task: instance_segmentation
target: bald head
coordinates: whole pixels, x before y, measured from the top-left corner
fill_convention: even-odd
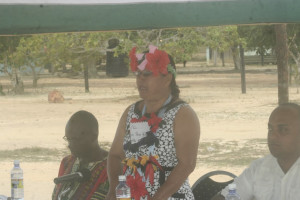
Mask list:
[[[82,110],[73,114],[69,120],[67,124],[66,129],[71,127],[75,126],[82,132],[83,132],[88,135],[96,135],[98,138],[98,122],[94,115],[92,113]]]
[[[272,155],[278,159],[280,163],[287,163],[285,169],[282,170],[287,171],[292,164],[299,158],[300,154],[300,106],[296,104],[292,103],[286,103],[278,106],[271,114],[269,119],[268,128],[268,143],[269,149]]]
[[[299,126],[300,124],[300,106],[298,104],[294,103],[282,103],[284,104],[280,104],[273,112],[279,109],[285,109],[283,108],[294,110],[296,114],[297,118],[298,122],[299,120]]]
[[[81,110],[72,115],[67,124],[65,130],[65,138],[66,136],[68,142],[68,146],[74,156],[78,157],[82,159],[88,159],[93,155],[92,151],[93,152],[98,149],[99,149],[98,140],[98,124],[97,120],[94,115],[89,112]]]

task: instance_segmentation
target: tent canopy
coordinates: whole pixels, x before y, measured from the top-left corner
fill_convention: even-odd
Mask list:
[[[218,25],[241,24],[274,23],[296,23],[300,21],[300,0],[0,0],[0,35],[8,35],[63,32],[123,30],[150,29],[181,27],[210,26]]]

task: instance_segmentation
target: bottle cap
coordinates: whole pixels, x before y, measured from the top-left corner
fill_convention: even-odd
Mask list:
[[[123,175],[119,175],[119,179],[118,177],[119,181],[126,181],[126,176]]]
[[[236,184],[234,183],[232,183],[228,185],[228,189],[231,190],[236,190]]]

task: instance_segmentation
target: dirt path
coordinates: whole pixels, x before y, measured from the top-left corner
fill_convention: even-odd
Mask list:
[[[39,80],[39,87],[35,89],[29,88],[23,96],[9,96],[0,97],[0,133],[1,137],[0,144],[0,152],[28,147],[38,147],[54,149],[61,151],[65,150],[66,144],[62,139],[65,124],[70,115],[79,110],[86,110],[94,113],[99,121],[100,129],[99,142],[112,142],[119,118],[126,107],[138,99],[138,94],[135,88],[135,80],[132,76],[125,78],[90,79],[90,93],[84,93],[83,80],[79,79],[53,78],[44,78]],[[199,155],[199,162],[196,169],[190,177],[191,183],[206,172],[216,169],[223,169],[239,174],[247,164],[234,166],[225,164],[208,164],[204,162],[207,157],[211,159],[213,156],[217,155],[215,143],[220,143],[218,153],[222,152],[222,143],[234,141],[243,146],[248,141],[260,141],[265,148],[263,142],[266,137],[267,123],[270,112],[277,104],[277,74],[273,72],[255,73],[247,74],[247,94],[241,94],[240,83],[240,77],[238,73],[231,73],[179,74],[177,81],[181,91],[181,97],[188,102],[196,111],[201,123],[201,138],[200,147],[207,152],[205,159]],[[45,200],[49,199],[54,186],[53,181],[59,167],[60,157],[48,161],[30,160],[25,157],[20,157],[22,167],[24,171],[25,197],[29,200]],[[9,172],[12,167],[13,160],[4,156],[0,163],[0,194],[10,196],[10,185]],[[47,100],[47,93],[55,88],[62,92],[67,100],[61,104],[49,104]],[[290,87],[290,100],[300,103],[300,95],[296,93],[296,88]],[[247,149],[255,151],[258,147],[254,144]],[[25,80],[25,84],[30,86],[30,80]],[[2,79],[1,83],[5,85],[6,80]]]

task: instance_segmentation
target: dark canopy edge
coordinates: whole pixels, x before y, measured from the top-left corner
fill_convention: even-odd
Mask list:
[[[144,29],[156,29],[163,28],[186,27],[245,24],[272,23],[298,23],[300,20],[300,1],[294,0],[241,0],[239,1],[191,2],[179,3],[151,3],[129,4],[101,5],[0,5],[0,35],[12,35],[42,33],[68,32],[89,31],[131,30]]]

